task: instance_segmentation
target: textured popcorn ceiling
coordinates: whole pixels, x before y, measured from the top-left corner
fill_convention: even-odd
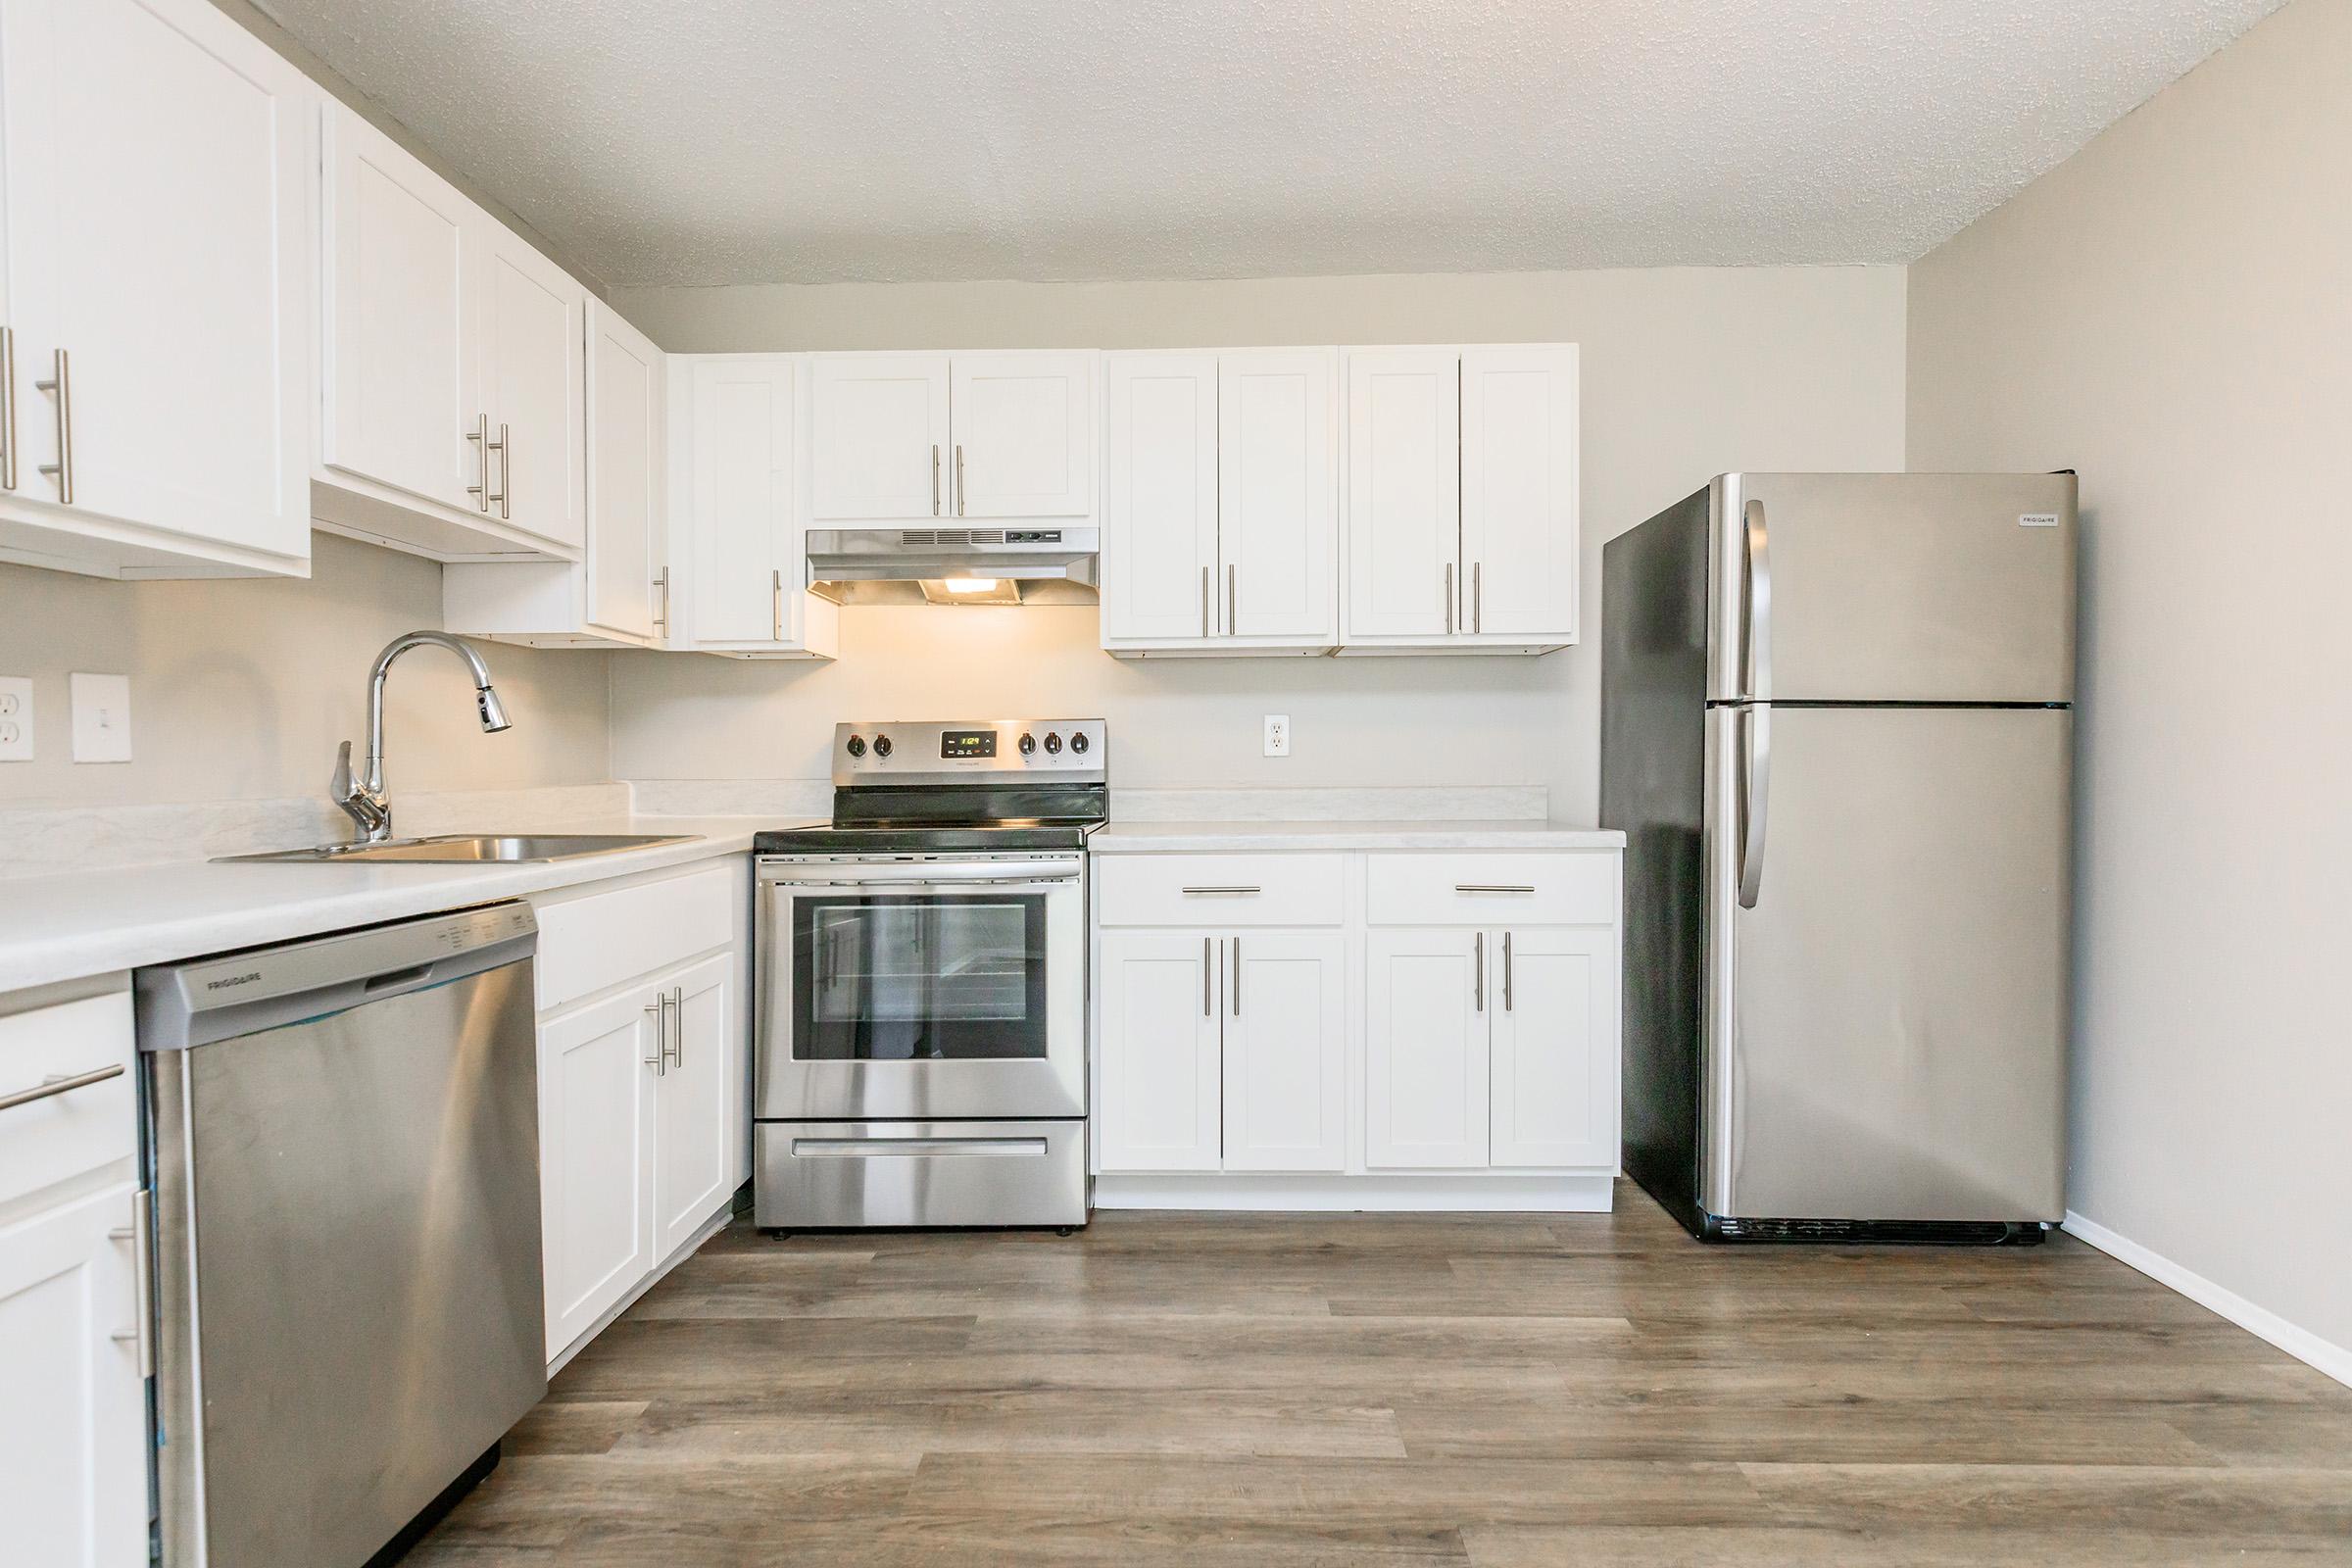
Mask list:
[[[1160,278],[1642,266],[1908,262],[1958,230],[2275,8],[2277,0],[261,0],[264,8],[441,154],[612,285],[863,279]]]

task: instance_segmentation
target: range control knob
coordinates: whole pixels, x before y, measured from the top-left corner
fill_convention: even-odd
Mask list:
[[[873,743],[874,754],[879,758],[886,759],[891,755],[894,749],[893,744],[886,735],[878,735]]]
[[[1071,751],[1078,755],[1083,755],[1090,749],[1091,743],[1086,733],[1082,731],[1073,734],[1069,743]]]
[[[1019,738],[1017,744],[1018,751],[1025,757],[1031,756],[1037,751],[1037,742],[1031,734],[1024,732]]]
[[[1051,755],[1057,755],[1062,749],[1062,740],[1056,732],[1049,732],[1045,738],[1044,745],[1047,752]]]
[[[847,742],[846,749],[849,755],[854,758],[861,757],[866,753],[867,747],[863,739],[858,735],[852,733]]]

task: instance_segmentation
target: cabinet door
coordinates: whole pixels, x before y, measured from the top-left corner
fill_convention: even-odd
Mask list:
[[[561,545],[579,547],[585,538],[583,356],[585,292],[569,275],[484,214],[476,217],[484,238],[475,248],[482,265],[476,299],[480,314],[481,396],[495,438],[504,442],[495,470],[496,500],[492,510],[501,520]]]
[[[477,393],[479,359],[466,303],[473,272],[472,252],[486,234],[479,214],[459,192],[349,110],[331,104],[322,114],[326,254],[322,310],[324,396],[320,459],[325,465],[445,505],[480,513],[490,457],[475,440],[485,409]]]
[[[1082,352],[956,356],[953,366],[952,416],[955,514],[963,517],[1085,517],[1093,514],[1093,355]]]
[[[813,517],[822,521],[928,518],[951,513],[949,363],[945,355],[821,355],[813,364]]]
[[[1480,634],[1563,640],[1573,638],[1577,627],[1579,558],[1578,352],[1574,345],[1465,350],[1461,359],[1461,525],[1463,569],[1470,574],[1465,630]]]
[[[1227,989],[1223,1049],[1223,1169],[1234,1170],[1341,1171],[1347,1166],[1345,941],[1339,932],[1298,933],[1250,931],[1225,937]]]
[[[662,552],[666,371],[662,352],[600,302],[589,301],[586,369],[589,416],[587,490],[589,527],[585,546],[586,618],[594,626],[644,638],[666,632],[668,592],[655,581],[669,570]]]
[[[1212,1171],[1220,1167],[1220,1029],[1216,1011],[1221,992],[1217,939],[1197,933],[1104,932],[1101,938],[1102,974],[1101,1153],[1104,1171]]]
[[[1107,420],[1101,630],[1105,641],[1200,641],[1211,636],[1218,554],[1218,368],[1215,357],[1168,354],[1122,354],[1107,360]]]
[[[1521,928],[1488,935],[1498,963],[1492,1001],[1493,1077],[1492,1163],[1496,1166],[1601,1167],[1613,1170],[1617,1164],[1617,964],[1615,937],[1609,927]]]
[[[548,1022],[540,1030],[540,1143],[548,1353],[552,1358],[599,1319],[653,1268],[652,1155],[659,1033],[657,993],[643,988]]]
[[[1224,628],[1230,636],[1328,643],[1337,640],[1338,515],[1335,420],[1336,354],[1328,350],[1285,350],[1224,355],[1220,364],[1219,529],[1224,600]]]
[[[788,640],[792,611],[798,606],[802,568],[794,513],[796,483],[795,363],[784,356],[711,360],[694,366],[692,410],[694,577],[691,612],[693,641],[698,647],[774,644]]]
[[[1374,1168],[1483,1167],[1489,1163],[1489,1041],[1480,933],[1458,929],[1375,929],[1367,936],[1367,1163]]]
[[[10,1561],[67,1568],[142,1568],[147,1562],[146,1401],[135,1338],[137,1311],[129,1236],[133,1190],[125,1184],[34,1215],[0,1230],[0,1388],[7,1389],[7,1414],[0,1421],[0,1507]]]
[[[1348,356],[1348,452],[1347,633],[1352,637],[1436,638],[1451,633],[1459,622],[1459,360],[1452,350],[1374,350]]]
[[[668,1257],[691,1239],[711,1214],[727,1202],[734,1188],[733,1111],[736,1103],[731,1066],[737,1059],[728,1036],[741,1017],[733,955],[724,953],[657,983],[669,1000],[667,1063],[657,1082],[658,1112],[655,1145],[656,1262]]]
[[[58,398],[31,385],[55,374],[57,351],[69,355],[72,506],[82,511],[282,557],[308,559],[311,403],[310,84],[289,65],[203,0],[38,0],[9,6],[10,23],[33,24],[9,42],[46,55],[47,121],[39,169],[23,169],[33,188],[9,195],[9,225],[26,220],[40,318],[19,333],[17,436],[30,449],[20,468],[20,493],[57,500],[59,483],[24,470],[57,459]]]

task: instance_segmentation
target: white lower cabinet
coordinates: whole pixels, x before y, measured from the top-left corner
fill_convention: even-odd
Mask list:
[[[131,1568],[148,1563],[144,1382],[139,1365],[132,1249],[133,1187],[126,1182],[49,1208],[0,1229],[0,1388],[7,1389],[7,1416],[0,1423],[0,1516],[9,1561],[68,1568]]]
[[[689,1247],[726,1208],[747,1173],[745,931],[749,893],[744,865],[734,863],[566,898],[541,915],[540,1127],[547,1348],[551,1361],[575,1348]],[[622,954],[660,967],[614,988],[604,983]]]
[[[1481,932],[1446,929],[1375,930],[1367,938],[1366,1162],[1371,1167],[1396,1169],[1484,1167],[1489,1161],[1489,1042],[1484,1008],[1476,995]]]
[[[1221,1164],[1221,1046],[1217,1012],[1218,975],[1213,935],[1181,932],[1116,931],[1102,935],[1100,979],[1103,1049],[1100,1058],[1101,1106],[1098,1121],[1102,1169],[1133,1171],[1214,1171]]]
[[[1098,856],[1095,874],[1100,962],[1096,1123],[1100,1205],[1606,1208],[1619,1158],[1619,848],[1442,853],[1147,854]],[[1213,907],[1222,926],[1193,925]],[[1267,919],[1327,923],[1272,927]]]
[[[1255,1171],[1343,1171],[1347,1163],[1347,1029],[1345,939],[1339,932],[1249,931],[1225,936],[1227,994],[1222,1011],[1223,1169]]]

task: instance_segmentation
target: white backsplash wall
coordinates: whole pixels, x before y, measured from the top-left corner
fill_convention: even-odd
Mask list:
[[[441,623],[441,569],[436,563],[317,533],[312,578],[123,582],[0,564],[0,673],[34,679],[36,760],[0,764],[0,809],[112,807],[324,797],[339,740],[364,753],[367,675],[373,658],[395,634]],[[423,648],[403,657],[387,689],[387,779],[396,801],[410,791],[501,790],[608,780],[606,655],[594,652],[529,650],[479,643],[514,726],[501,735],[481,734],[464,663],[444,651]],[[73,763],[68,676],[73,671],[128,674],[134,759],[126,763]]]
[[[1110,720],[1116,782],[1138,787],[1520,784],[1546,788],[1554,820],[1586,826],[1597,820],[1599,552],[1605,540],[1730,467],[1892,470],[1903,467],[1905,273],[1892,268],[1792,268],[1311,278],[1149,284],[868,284],[616,291],[614,304],[670,351],[1577,341],[1583,346],[1584,645],[1540,659],[1461,657],[1119,662],[1100,652],[1095,610],[873,607],[845,610],[838,664],[768,664],[634,653],[612,655],[613,775],[628,779],[823,778],[836,719],[1063,714]],[[1289,759],[1261,757],[1261,715],[1287,712],[1296,731]]]

